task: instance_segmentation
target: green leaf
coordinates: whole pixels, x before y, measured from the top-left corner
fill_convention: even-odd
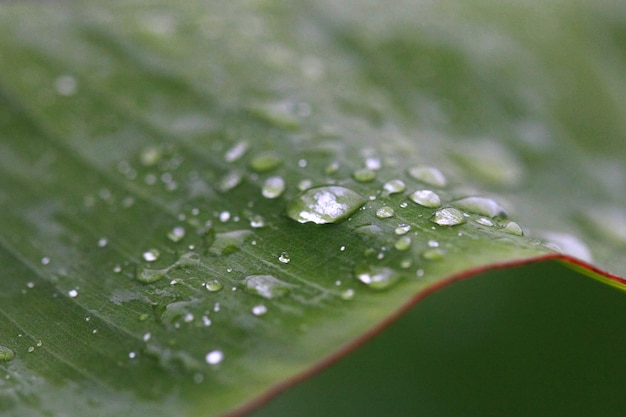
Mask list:
[[[618,111],[624,103],[623,56],[626,9],[622,6],[553,4],[548,9],[495,4],[473,8],[459,1],[434,5],[400,4],[381,10],[379,2],[303,2],[291,5],[226,2],[157,2],[90,4],[5,4],[0,9],[0,262],[3,279],[0,285],[0,410],[9,415],[215,415],[233,410],[346,353],[436,288],[483,270],[557,257],[617,286],[624,271],[626,187],[624,125]]]

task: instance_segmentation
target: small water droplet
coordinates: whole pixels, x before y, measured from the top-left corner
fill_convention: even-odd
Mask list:
[[[404,251],[408,250],[410,248],[412,241],[410,237],[408,236],[403,236],[397,240],[394,245],[397,250]]]
[[[382,163],[380,159],[376,157],[366,157],[364,161],[365,167],[370,170],[380,170],[382,167]]]
[[[244,141],[239,141],[234,146],[227,150],[224,156],[225,161],[231,163],[236,161],[242,158],[247,151],[249,147],[248,143]]]
[[[256,316],[260,316],[265,315],[268,311],[267,307],[265,305],[259,304],[261,305],[257,305],[252,308],[252,313]]]
[[[178,242],[182,240],[185,236],[186,232],[183,226],[175,226],[167,235],[168,239],[172,241],[173,242]]]
[[[383,188],[385,195],[390,195],[404,192],[406,188],[406,186],[404,182],[398,179],[394,179],[394,180],[389,181],[383,185]]]
[[[243,229],[244,230],[238,230],[222,233],[215,234],[215,239],[209,250],[213,255],[227,255],[239,251],[247,238],[252,235],[252,231]]]
[[[258,215],[252,215],[249,220],[250,222],[250,226],[253,228],[262,228],[265,226],[265,222],[262,216]]]
[[[325,172],[328,175],[334,174],[338,171],[340,166],[338,162],[335,161],[331,163],[326,167]]]
[[[248,292],[262,297],[268,299],[278,298],[287,295],[290,291],[290,285],[271,275],[252,275],[244,278],[244,289]]]
[[[98,241],[98,247],[103,248],[107,246],[108,242],[109,241],[105,238],[100,238]]]
[[[418,190],[414,192],[409,196],[412,201],[422,206],[430,208],[437,208],[441,206],[441,200],[438,194],[430,190]]]
[[[524,233],[523,230],[519,224],[513,221],[509,222],[504,226],[503,231],[509,234],[519,236],[523,236]]]
[[[209,352],[208,352],[205,357],[205,361],[210,365],[217,365],[223,361],[224,357],[224,355],[222,351],[218,350],[214,350]]]
[[[143,259],[147,262],[154,262],[159,259],[160,255],[160,253],[157,249],[153,248],[143,253]]]
[[[411,226],[407,224],[400,224],[395,228],[394,233],[397,235],[403,235],[407,233],[411,230]]]
[[[339,186],[322,186],[307,190],[288,203],[287,210],[287,216],[296,221],[301,223],[312,222],[318,224],[337,223],[346,219],[360,208],[366,202],[365,198],[353,191],[347,188]]]
[[[15,358],[15,354],[13,350],[7,347],[0,345],[0,362],[8,362],[14,359]]]
[[[71,289],[73,290],[69,290],[68,293],[69,297],[74,298],[76,298],[78,295],[78,291],[75,289]]]
[[[49,257],[43,257],[41,260],[41,264],[43,265],[47,265],[50,264],[51,261]]]
[[[217,189],[222,192],[227,192],[237,187],[241,182],[243,178],[241,173],[237,171],[231,171],[222,177],[219,181],[217,185]]]
[[[406,269],[410,268],[413,264],[413,260],[411,259],[403,259],[400,264],[401,268]]]
[[[341,292],[340,297],[344,300],[348,301],[349,300],[353,300],[355,296],[355,292],[354,289],[349,288]]]
[[[438,261],[443,259],[445,255],[444,251],[438,248],[433,248],[435,249],[429,249],[422,252],[422,257],[427,260],[436,261]]]
[[[34,352],[35,348],[34,346],[29,346],[27,350],[30,353]]]
[[[353,173],[353,177],[356,181],[361,182],[370,182],[375,180],[376,178],[376,172],[370,169],[363,168],[365,169],[359,169],[354,171]]]
[[[204,285],[207,290],[211,292],[216,292],[220,291],[223,287],[223,285],[217,280],[209,280]]]
[[[135,359],[136,357],[136,352],[129,352],[128,355],[129,359]]]
[[[285,264],[291,263],[290,262],[290,257],[288,253],[286,252],[282,252],[278,259],[279,259],[279,261]]]
[[[357,279],[369,287],[376,290],[383,290],[388,288],[395,284],[400,278],[393,269],[387,267],[375,266],[358,267],[355,271]]]
[[[143,166],[147,167],[151,167],[157,165],[161,161],[163,157],[163,153],[164,153],[162,148],[157,146],[150,146],[143,149],[140,154],[140,161]]]
[[[253,157],[250,161],[250,168],[254,171],[259,173],[266,172],[270,171],[276,168],[282,164],[282,158],[277,154],[273,152],[269,151],[270,152],[263,152]]]
[[[440,246],[439,242],[434,240],[429,240],[427,243],[428,247],[435,248],[436,248]]]
[[[454,208],[445,208],[443,209],[437,210],[430,220],[431,221],[441,226],[454,226],[462,224],[466,222],[465,216],[458,210]]]
[[[219,220],[223,223],[224,223],[230,220],[231,216],[230,212],[228,211],[223,211],[219,213]]]
[[[393,217],[395,213],[393,209],[394,208],[392,208],[388,206],[383,206],[376,211],[376,216],[381,219]]]
[[[69,75],[63,75],[56,78],[54,82],[54,86],[57,93],[62,96],[71,96],[75,94],[77,90],[78,85],[76,80],[73,76]]]
[[[416,272],[416,276],[419,277],[423,277],[425,273],[426,272],[422,269],[418,269]]]
[[[415,179],[433,186],[440,187],[446,187],[447,181],[443,173],[438,169],[434,167],[428,166],[417,166],[408,169],[408,174]]]
[[[484,226],[492,227],[494,226],[494,222],[490,219],[483,217],[481,217],[477,219],[476,218],[475,222]]]
[[[207,327],[211,326],[212,322],[208,316],[204,315],[201,319],[202,320],[203,326]]]
[[[473,196],[454,201],[453,204],[459,208],[468,212],[490,217],[506,217],[507,213],[505,209],[492,199],[484,197]]]
[[[143,341],[146,342],[150,341],[152,336],[151,333],[148,332],[144,334],[142,338]]]
[[[408,203],[406,202],[402,202],[401,204],[400,202],[400,207],[402,208],[406,208],[408,207]]]
[[[304,191],[309,189],[313,186],[313,182],[309,179],[302,179],[298,184],[298,188],[300,191]]]
[[[285,182],[283,178],[278,176],[274,176],[267,179],[264,183],[262,190],[262,195],[269,199],[273,199],[281,196],[285,190]]]
[[[145,268],[137,275],[136,279],[141,282],[145,284],[150,284],[158,281],[166,277],[169,269],[149,269]]]
[[[298,160],[298,166],[301,168],[306,168],[308,164],[308,163],[306,159],[302,159]]]

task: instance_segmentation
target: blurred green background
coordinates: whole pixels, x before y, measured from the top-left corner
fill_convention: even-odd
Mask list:
[[[361,348],[315,377],[283,393],[252,415],[256,417],[299,416],[523,416],[626,416],[626,357],[626,328],[623,317],[626,310],[626,299],[622,292],[599,283],[553,262],[499,271],[494,271],[457,283],[426,298],[400,320]]]

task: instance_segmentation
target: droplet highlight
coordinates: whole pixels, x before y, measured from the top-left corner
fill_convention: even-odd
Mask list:
[[[466,219],[462,212],[457,209],[453,208],[445,208],[436,211],[430,219],[430,221],[441,226],[454,226],[462,224],[466,222]]]

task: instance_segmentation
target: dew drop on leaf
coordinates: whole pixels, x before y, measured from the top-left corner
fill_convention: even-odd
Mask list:
[[[408,174],[415,179],[422,182],[433,186],[440,187],[445,187],[447,181],[443,173],[438,169],[434,167],[428,166],[417,166],[408,169]]]
[[[262,216],[258,215],[254,215],[249,218],[250,223],[251,228],[261,228],[265,226],[265,222]]]
[[[355,272],[357,279],[370,288],[376,290],[383,290],[388,288],[395,284],[399,280],[400,276],[391,268],[379,266],[356,267]]]
[[[383,189],[386,195],[389,195],[404,192],[406,188],[406,186],[404,182],[398,179],[394,179],[385,183],[383,186]]]
[[[250,168],[254,171],[259,173],[266,172],[273,170],[282,164],[282,160],[279,155],[270,151],[266,151],[268,152],[263,152],[253,157],[250,161]]]
[[[353,177],[356,181],[361,182],[370,182],[376,179],[376,172],[370,169],[364,168],[363,169],[359,169],[353,172]]]
[[[252,275],[244,278],[244,290],[250,293],[268,299],[272,299],[281,297],[287,295],[290,291],[290,285],[271,275]]]
[[[221,290],[222,290],[223,286],[219,281],[215,280],[209,280],[204,285],[206,289],[210,292],[217,292]]]
[[[15,354],[13,350],[7,347],[0,345],[0,362],[7,362],[12,360],[15,358]]]
[[[493,199],[485,197],[472,196],[460,199],[453,202],[454,205],[461,209],[472,213],[490,217],[506,217],[507,213],[505,209]]]
[[[282,195],[285,189],[285,182],[283,178],[278,176],[274,176],[267,179],[264,183],[262,190],[262,194],[265,198],[272,199],[279,197]]]
[[[240,172],[236,171],[231,171],[222,177],[219,181],[217,185],[218,190],[222,192],[226,192],[232,190],[240,184],[242,180],[242,176]]]
[[[146,167],[150,167],[154,166],[160,162],[163,157],[163,152],[162,148],[155,146],[151,146],[143,149],[139,155],[141,164]]]
[[[430,190],[418,190],[409,195],[409,199],[418,204],[425,207],[432,208],[437,208],[441,206],[441,200],[438,194]]]
[[[224,156],[224,160],[227,162],[234,162],[240,159],[247,151],[249,147],[248,143],[244,141],[240,141],[227,150]]]
[[[520,236],[524,235],[523,230],[519,224],[513,221],[509,222],[504,226],[503,231],[507,233],[513,235]]]
[[[156,249],[152,248],[154,249],[150,249],[143,253],[142,258],[147,262],[154,262],[158,260],[160,256],[160,252]]]
[[[442,260],[444,258],[445,254],[442,249],[436,248],[432,248],[434,249],[430,249],[423,251],[421,257],[427,260],[436,261]]]
[[[494,222],[490,219],[483,217],[481,217],[475,220],[478,224],[489,227],[493,227],[494,226]]]
[[[434,223],[443,226],[454,226],[462,224],[466,222],[465,216],[458,210],[454,208],[445,208],[443,209],[437,210],[430,220]]]
[[[215,234],[215,240],[208,251],[215,255],[227,255],[239,251],[247,238],[252,235],[252,231],[243,229],[244,230],[238,230],[222,233]]]
[[[218,350],[214,350],[209,352],[208,352],[205,357],[205,361],[210,365],[217,365],[223,361],[224,357],[224,355],[222,351]]]
[[[346,219],[360,208],[367,201],[361,195],[347,188],[339,186],[321,186],[307,190],[289,202],[287,206],[287,216],[296,221],[301,223],[312,222],[318,224],[337,223]]]
[[[256,316],[261,316],[266,314],[268,310],[266,306],[261,304],[259,305],[257,305],[252,308],[252,313]]]
[[[395,213],[393,209],[394,208],[392,208],[388,206],[383,206],[376,211],[376,217],[380,218],[380,219],[393,217]]]
[[[403,235],[407,233],[411,230],[411,226],[407,224],[400,224],[394,229],[394,233],[397,235]]]
[[[408,236],[402,236],[395,242],[394,246],[397,250],[404,251],[408,250],[410,247],[412,242],[410,237]]]
[[[355,295],[355,291],[352,289],[347,289],[343,291],[342,291],[340,295],[340,297],[344,300],[353,300]]]
[[[289,254],[286,252],[282,252],[278,259],[281,263],[287,264],[290,263],[290,259],[291,261]]]
[[[181,226],[175,226],[167,235],[168,239],[172,241],[173,242],[178,242],[182,240],[185,236],[185,229]]]
[[[166,277],[169,269],[150,269],[144,268],[146,269],[142,269],[140,273],[138,273],[136,279],[141,282],[145,284],[150,284],[158,281]]]

